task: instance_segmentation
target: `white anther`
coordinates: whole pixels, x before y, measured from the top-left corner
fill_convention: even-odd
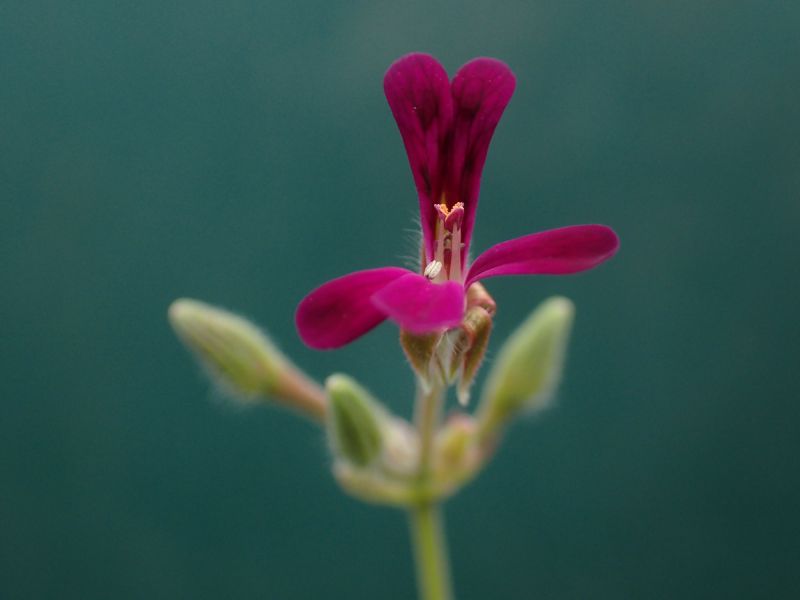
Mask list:
[[[443,263],[437,260],[433,260],[426,266],[423,273],[425,277],[431,280],[435,279],[442,269],[443,267]]]

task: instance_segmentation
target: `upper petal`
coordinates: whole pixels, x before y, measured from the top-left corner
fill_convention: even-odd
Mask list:
[[[422,225],[428,259],[433,256],[433,243],[435,220],[433,205],[441,196],[444,175],[443,150],[449,132],[452,119],[452,103],[449,80],[446,71],[434,58],[426,54],[415,53],[404,56],[391,65],[384,77],[384,91],[403,140],[418,192]]]
[[[456,73],[451,85],[454,119],[450,144],[445,189],[448,205],[463,201],[465,209],[462,239],[464,243],[463,258],[467,255],[479,193],[481,175],[492,135],[515,89],[515,76],[508,66],[502,62],[491,58],[477,58],[467,63]]]
[[[466,286],[477,280],[500,275],[541,274],[570,274],[593,268],[615,254],[619,246],[619,239],[613,230],[603,225],[579,225],[545,231],[502,242],[490,248],[479,256],[470,267],[467,277]]]
[[[364,334],[387,318],[370,300],[372,295],[392,282],[411,272],[394,266],[355,272],[330,281],[312,291],[299,303],[295,317],[296,327],[301,338],[308,346],[318,349],[329,349],[343,346]]]
[[[372,298],[373,303],[390,318],[396,322],[403,328],[413,333],[420,334],[455,327],[460,324],[464,314],[464,288],[460,283],[449,281],[442,283],[435,283],[418,274],[410,273],[397,279],[376,293]]]

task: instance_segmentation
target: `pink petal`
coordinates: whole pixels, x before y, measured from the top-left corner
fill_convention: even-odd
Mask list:
[[[428,259],[433,256],[435,217],[433,204],[438,202],[442,192],[444,175],[443,152],[452,120],[452,102],[448,77],[443,67],[430,55],[415,53],[400,58],[389,68],[384,78],[384,88],[385,94],[403,139],[418,193],[422,226]]]
[[[461,322],[464,312],[464,288],[460,283],[449,281],[442,283],[434,283],[421,275],[410,273],[390,283],[371,297],[374,304],[391,319],[410,332],[420,334],[458,326]]]
[[[480,255],[471,266],[467,276],[465,287],[478,280],[501,275],[544,274],[570,274],[590,269],[598,265],[615,254],[619,245],[618,237],[612,229],[602,225],[578,225],[541,232],[506,241],[492,247]]]
[[[299,303],[295,317],[296,327],[301,338],[308,346],[318,349],[329,349],[343,346],[366,333],[385,320],[386,316],[371,303],[371,295],[396,280],[411,272],[401,268],[387,267],[355,272],[330,281],[312,291]]]
[[[497,60],[488,58],[478,58],[467,63],[455,74],[451,87],[454,104],[453,131],[449,149],[449,161],[445,189],[448,207],[459,201],[464,203],[465,213],[462,237],[463,242],[462,259],[467,256],[477,205],[482,171],[492,136],[506,106],[512,97],[515,87],[515,76],[507,65]]]

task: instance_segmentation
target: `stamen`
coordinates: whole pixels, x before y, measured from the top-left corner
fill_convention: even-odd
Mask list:
[[[434,260],[442,263],[442,278],[447,280],[460,281],[462,276],[461,253],[462,248],[461,235],[461,228],[465,213],[463,202],[457,202],[449,208],[442,195],[442,202],[433,205],[437,216],[435,232]]]
[[[449,272],[449,280],[461,281],[461,249],[462,247],[460,226],[455,226],[452,231],[451,244],[451,256]]]
[[[437,260],[433,260],[425,267],[423,275],[430,280],[436,279],[443,267],[443,263]]]
[[[445,231],[444,226],[442,221],[436,221],[435,235],[434,260],[444,264],[445,258],[445,250],[444,245]]]

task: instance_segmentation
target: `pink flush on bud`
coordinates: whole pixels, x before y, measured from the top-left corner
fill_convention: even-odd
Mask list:
[[[341,347],[366,333],[388,318],[412,333],[420,334],[458,327],[464,317],[466,288],[479,280],[500,275],[569,274],[591,269],[614,255],[620,242],[612,229],[602,225],[579,225],[535,233],[495,245],[467,264],[483,166],[493,133],[515,89],[515,76],[502,61],[479,57],[465,64],[450,81],[443,67],[430,55],[414,53],[401,58],[390,67],[384,78],[384,91],[404,142],[417,191],[422,225],[424,262],[419,273],[392,266],[355,272],[325,283],[301,300],[296,313],[296,325],[303,342],[320,350]]]

